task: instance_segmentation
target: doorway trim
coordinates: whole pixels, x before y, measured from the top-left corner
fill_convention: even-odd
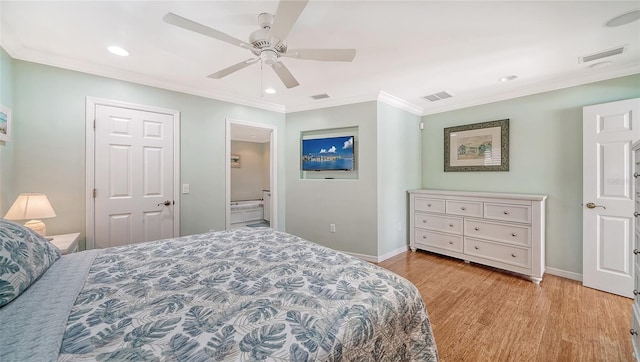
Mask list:
[[[179,111],[112,100],[86,96],[85,125],[85,189],[86,221],[86,240],[85,249],[87,250],[95,248],[95,200],[93,196],[93,192],[95,185],[95,135],[96,107],[102,105],[165,114],[169,115],[173,117],[173,132],[174,154],[173,159],[174,177],[173,200],[175,201],[174,214],[173,236],[176,237],[180,235],[180,149],[180,113]]]
[[[278,231],[278,222],[279,218],[278,211],[278,194],[277,155],[277,127],[273,125],[264,124],[234,119],[230,118],[226,118],[225,172],[226,182],[225,229],[230,229],[230,217],[231,187],[230,183],[231,169],[231,125],[237,125],[246,126],[263,129],[271,131],[270,142],[270,190],[271,194],[270,227]]]

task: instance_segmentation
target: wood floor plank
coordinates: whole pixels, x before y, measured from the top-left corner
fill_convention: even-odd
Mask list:
[[[441,361],[634,361],[629,331],[631,327],[631,299],[584,287],[580,282],[546,274],[541,284],[537,285],[520,276],[495,269],[423,251],[412,252],[408,251],[378,264],[414,282],[420,291],[426,303]]]

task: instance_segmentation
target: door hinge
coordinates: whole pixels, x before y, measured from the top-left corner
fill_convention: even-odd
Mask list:
[[[93,198],[96,198],[96,192],[97,194],[96,189],[93,189],[92,196],[93,194]]]

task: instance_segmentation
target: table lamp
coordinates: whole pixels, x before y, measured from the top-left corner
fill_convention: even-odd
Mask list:
[[[52,207],[46,195],[42,193],[21,193],[5,216],[6,219],[11,220],[30,220],[23,225],[46,237],[46,226],[40,219],[51,218],[56,216],[55,212]]]

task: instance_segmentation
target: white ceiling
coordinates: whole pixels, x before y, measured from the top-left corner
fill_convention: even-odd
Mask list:
[[[262,12],[275,13],[278,1],[0,1],[0,43],[13,58],[61,67],[283,112],[289,112],[376,99],[382,95],[417,114],[429,114],[631,74],[640,73],[640,20],[613,28],[602,26],[608,19],[640,7],[639,1],[512,1],[498,2],[476,1],[325,1],[311,0],[302,13],[287,39],[289,48],[356,48],[357,53],[353,63],[325,62],[281,58],[301,85],[287,90],[268,66],[262,72],[258,63],[216,81],[205,76],[253,56],[247,50],[167,24],[161,18],[169,11],[246,41],[250,33],[257,29],[257,15]],[[625,53],[604,59],[612,62],[607,68],[578,63],[578,57],[618,47],[626,46]],[[455,97],[435,102],[426,101],[422,96],[446,90]],[[125,58],[108,53],[106,47],[115,44],[125,47],[132,55]],[[261,94],[261,85],[274,87],[278,91],[275,95]],[[331,95],[327,100],[313,101],[310,96],[323,93]],[[499,77],[517,74],[517,80],[499,83]]]

